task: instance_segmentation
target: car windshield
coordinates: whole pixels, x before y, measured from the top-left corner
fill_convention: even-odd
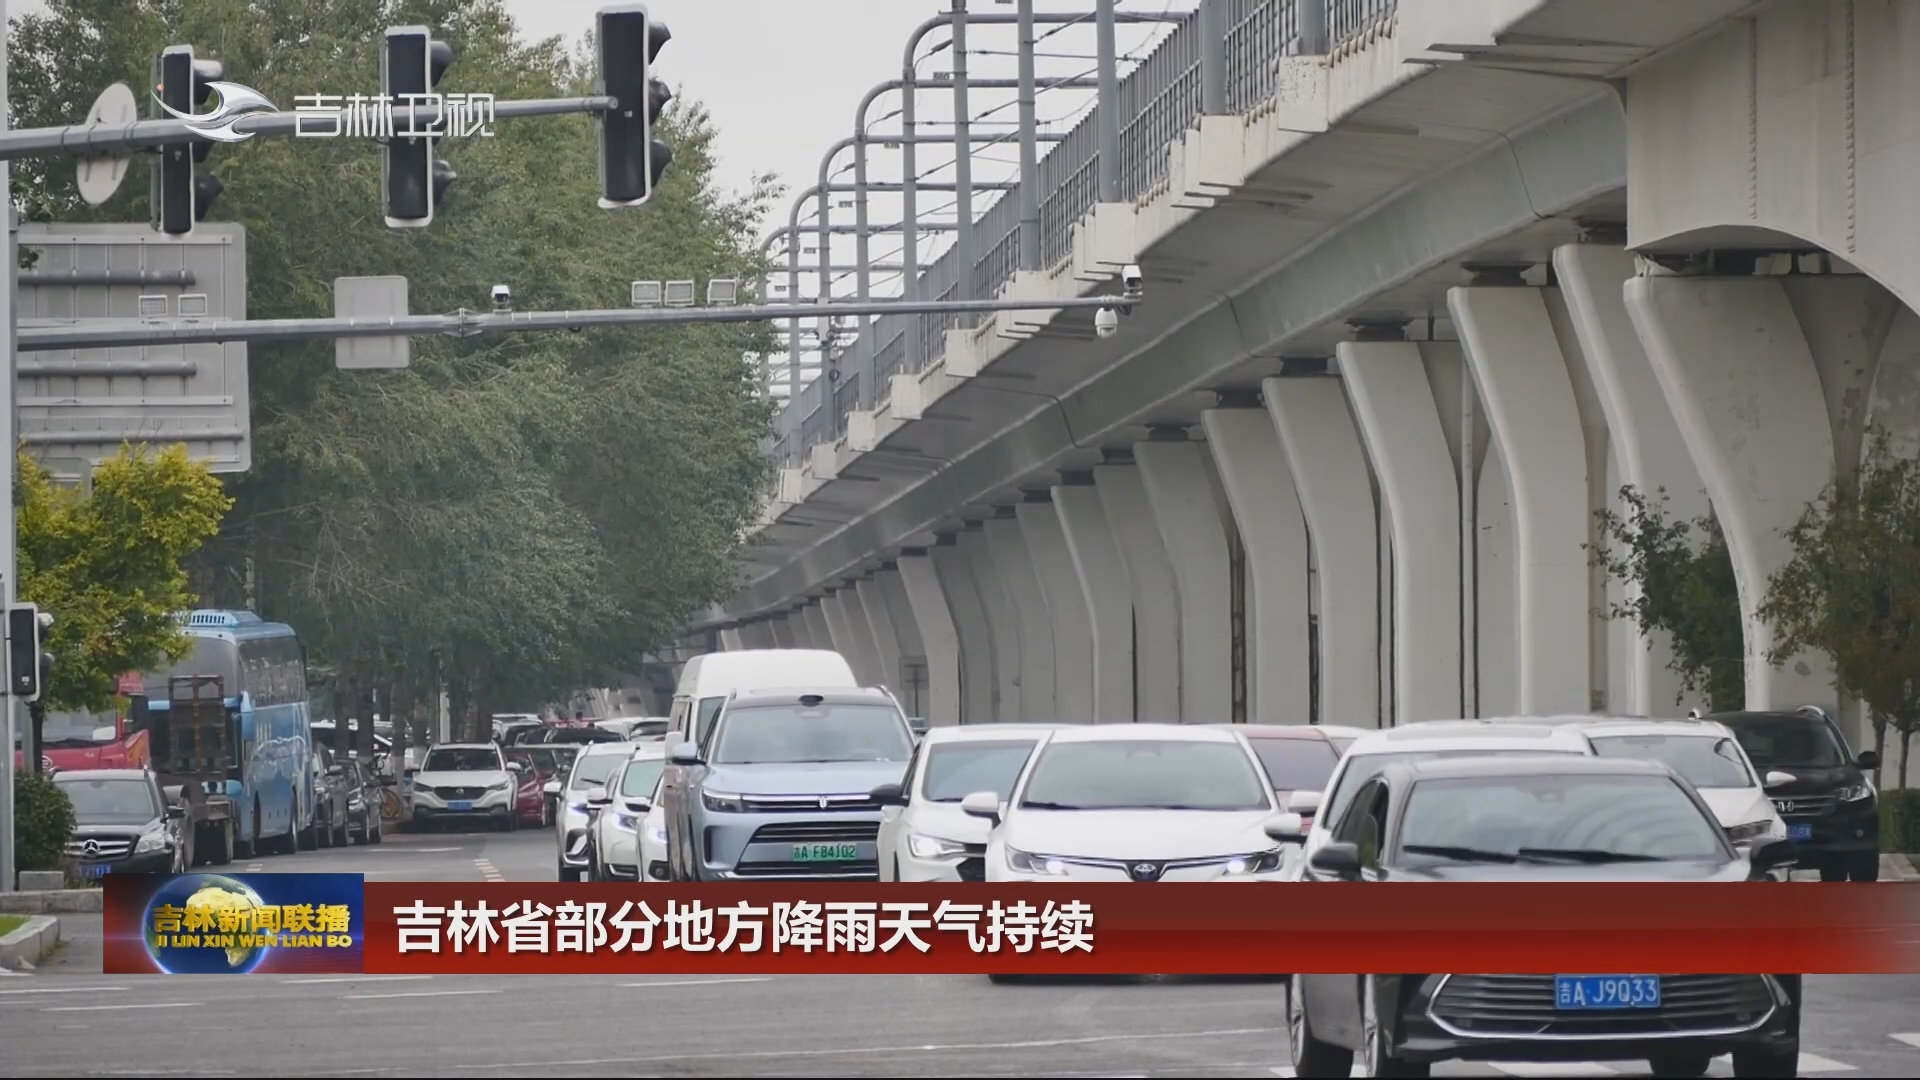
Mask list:
[[[570,774],[570,787],[577,790],[604,785],[611,776],[614,769],[627,759],[615,753],[601,753],[603,754],[581,755],[576,758]]]
[[[713,760],[717,765],[784,764],[869,761],[904,762],[910,758],[914,745],[903,715],[893,707],[878,705],[822,705],[818,707],[771,705],[728,710],[719,728]]]
[[[109,743],[117,738],[116,720],[111,712],[95,713],[87,709],[50,711],[45,714],[42,730],[42,746],[55,747],[62,745],[85,744],[89,745]]]
[[[76,821],[82,824],[103,823],[146,822],[160,816],[160,807],[156,805],[152,786],[143,779],[75,779],[57,781],[72,803]]]
[[[621,780],[620,793],[623,798],[632,799],[649,798],[663,773],[666,762],[663,758],[633,759],[627,765]]]
[[[703,746],[712,733],[714,723],[726,699],[718,696],[700,699],[697,706],[695,735],[692,741]]]
[[[1663,762],[1697,788],[1743,788],[1755,786],[1753,778],[1741,759],[1739,750],[1732,739],[1720,736],[1651,734],[1594,736],[1590,739],[1598,756],[1610,758],[1637,758]]]
[[[1068,810],[1177,809],[1220,811],[1250,811],[1270,809],[1272,800],[1266,784],[1237,742],[1115,739],[1108,741],[1070,741],[1051,744],[1041,752],[1022,794],[1021,807]]]
[[[1718,823],[1704,814],[1678,783],[1664,776],[1562,774],[1433,779],[1417,781],[1407,798],[1397,853],[1400,861],[1549,861],[1598,862],[1723,860],[1729,857]]]
[[[1336,789],[1326,797],[1323,811],[1317,816],[1316,823],[1323,822],[1329,827],[1338,822],[1346,807],[1360,787],[1394,763],[1462,757],[1508,757],[1515,756],[1568,755],[1566,751],[1516,750],[1477,748],[1410,751],[1370,754],[1352,757],[1337,782]]]
[[[1276,791],[1322,791],[1338,762],[1338,756],[1329,742],[1317,739],[1289,738],[1256,738],[1249,741],[1268,776],[1270,786]]]
[[[498,752],[490,748],[437,748],[429,752],[420,770],[424,772],[498,772],[502,767]]]
[[[939,745],[929,748],[922,790],[925,799],[938,803],[958,803],[970,794],[981,791],[993,791],[1002,801],[1006,798],[1021,769],[1031,755],[1036,740],[963,742]]]
[[[1845,749],[1826,722],[1811,718],[1781,717],[1777,718],[1743,718],[1734,729],[1735,735],[1756,767],[1763,770],[1775,768],[1836,768],[1847,764],[1848,758]]]

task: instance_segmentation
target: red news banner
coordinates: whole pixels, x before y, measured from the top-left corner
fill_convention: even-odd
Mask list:
[[[1818,889],[1775,883],[1493,883],[1111,884],[1061,886],[757,883],[705,885],[368,883],[365,887],[365,970],[370,973],[652,973],[1249,974],[1460,971],[1541,974],[1572,972],[1873,974],[1920,972],[1920,889],[1881,884],[1827,884]]]

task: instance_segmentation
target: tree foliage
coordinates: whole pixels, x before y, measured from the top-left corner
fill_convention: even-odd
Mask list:
[[[1661,630],[1670,636],[1673,647],[1672,669],[1682,676],[1684,691],[1703,695],[1715,711],[1737,710],[1745,704],[1744,634],[1736,581],[1725,538],[1711,512],[1692,522],[1672,517],[1665,489],[1658,490],[1652,499],[1628,485],[1619,492],[1625,511],[1597,510],[1602,540],[1590,550],[1591,559],[1612,579],[1633,584],[1625,599],[1614,604],[1611,617],[1633,619],[1643,634]]]
[[[1899,733],[1902,751],[1895,777],[1904,777],[1911,736],[1920,725],[1920,463],[1893,454],[1885,431],[1875,431],[1855,483],[1830,485],[1787,533],[1795,555],[1770,581],[1760,614],[1776,628],[1775,663],[1812,648],[1832,657],[1837,692],[1867,704],[1878,741],[1883,743],[1888,727]]]
[[[768,467],[760,447],[770,419],[742,357],[759,331],[692,326],[415,341],[411,368],[398,372],[336,372],[329,341],[251,345],[255,468],[231,484],[238,505],[207,554],[218,602],[247,602],[298,627],[319,663],[424,690],[445,680],[457,699],[526,704],[632,664],[734,586],[734,550],[756,511]],[[624,306],[630,280],[747,277],[755,264],[750,245],[770,187],[733,195],[714,188],[711,126],[697,106],[677,104],[665,123],[675,160],[664,187],[644,211],[600,211],[594,128],[583,116],[498,121],[492,137],[442,140],[439,151],[460,175],[429,229],[389,230],[381,220],[379,149],[365,139],[265,138],[216,147],[205,166],[226,184],[212,217],[247,226],[250,318],[328,315],[336,275],[405,274],[414,312],[483,307],[494,283],[508,283],[523,310]],[[224,62],[227,75],[289,108],[303,95],[367,92],[377,88],[381,32],[387,25],[426,24],[457,50],[441,92],[494,93],[500,100],[585,93],[591,68],[556,41],[522,44],[499,0],[321,0],[265,5],[242,0],[52,0],[48,14],[17,19],[12,51],[16,124],[74,123],[110,80],[144,86],[151,57],[167,43],[192,43]],[[76,201],[67,163],[22,170],[30,205],[68,219],[145,220],[148,188],[137,173],[114,200],[95,210]]]
[[[182,656],[190,641],[173,616],[193,602],[184,561],[217,532],[232,502],[216,479],[179,446],[154,452],[130,445],[99,466],[88,489],[58,486],[28,454],[18,455],[16,510],[20,598],[56,615],[45,644],[56,660],[42,700],[54,709],[101,709],[113,698],[118,675],[151,669]]]
[[[75,812],[66,792],[36,768],[15,773],[13,820],[16,870],[25,871],[55,870],[61,867],[64,847],[76,824]]]

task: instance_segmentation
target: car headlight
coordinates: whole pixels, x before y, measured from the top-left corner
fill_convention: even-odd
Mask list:
[[[909,839],[909,848],[913,857],[926,860],[947,858],[964,854],[966,846],[955,841],[925,834],[910,834]]]
[[[138,840],[135,846],[135,854],[143,854],[163,850],[169,845],[168,837],[164,831],[156,830],[142,835]]]
[[[1037,855],[1020,851],[1009,847],[1006,852],[1009,868],[1018,873],[1036,874],[1051,876],[1064,876],[1067,872],[1067,866],[1064,861],[1056,857]]]
[[[1226,876],[1239,876],[1269,873],[1279,870],[1285,855],[1283,848],[1275,848],[1268,851],[1234,858],[1227,861],[1223,869]]]
[[[1850,785],[1840,789],[1836,796],[1840,802],[1857,802],[1873,798],[1875,792],[1871,785],[1863,782],[1859,784]]]
[[[662,826],[655,825],[648,828],[647,837],[650,842],[661,847],[667,846],[668,840],[666,829]]]
[[[620,812],[615,815],[614,827],[623,831],[633,832],[641,819],[639,815]]]
[[[740,813],[745,811],[744,798],[738,794],[702,791],[702,805],[709,811],[725,813]]]
[[[510,783],[504,781],[489,786],[486,790],[491,793],[495,793],[507,791],[510,787]]]
[[[1737,844],[1749,842],[1769,835],[1774,827],[1770,819],[1763,819],[1727,827],[1725,831],[1730,842]]]

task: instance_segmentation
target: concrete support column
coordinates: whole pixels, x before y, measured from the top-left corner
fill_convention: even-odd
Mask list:
[[[809,648],[822,650],[842,651],[831,630],[822,604],[817,597],[810,600],[802,610],[808,632]]]
[[[1350,342],[1337,345],[1338,360],[1387,510],[1393,558],[1393,637],[1395,721],[1401,723],[1460,717],[1464,711],[1461,690],[1461,596],[1458,479],[1420,346],[1409,342]]]
[[[769,624],[775,648],[790,649],[796,647],[792,625],[791,612],[774,618]]]
[[[976,523],[960,535],[960,545],[967,554],[974,583],[979,595],[992,643],[995,678],[995,691],[989,716],[998,721],[1016,721],[1022,718],[1022,686],[1030,661],[1022,634],[1022,627],[1002,572],[996,561],[983,523]]]
[[[868,578],[855,583],[852,592],[869,629],[869,638],[875,651],[876,671],[876,682],[899,694],[901,687],[901,675],[899,637],[894,628],[884,595],[876,578]]]
[[[1017,508],[1017,519],[1050,620],[1054,660],[1055,707],[1049,720],[1067,723],[1087,723],[1104,719],[1095,712],[1093,696],[1093,647],[1090,603],[1073,566],[1073,559],[1057,513],[1049,499],[1030,500]]]
[[[745,624],[740,629],[739,636],[743,648],[756,650],[774,647],[772,642],[771,621],[760,620]]]
[[[1623,287],[1635,274],[1634,257],[1623,248],[1598,244],[1569,244],[1554,251],[1553,265],[1607,422],[1621,484],[1653,498],[1664,489],[1670,515],[1690,521],[1708,512],[1705,486],[1626,306]],[[1696,695],[1686,698],[1681,676],[1671,669],[1672,641],[1666,632],[1642,633],[1634,626],[1635,646],[1628,661],[1629,712],[1656,717],[1704,703]],[[1610,506],[1618,501],[1608,492]]]
[[[1177,585],[1180,618],[1181,718],[1182,722],[1224,722],[1232,720],[1232,585],[1224,508],[1206,449],[1191,441],[1150,441],[1136,444],[1134,452]]]
[[[1333,377],[1293,377],[1265,379],[1261,388],[1293,475],[1318,577],[1320,723],[1376,727],[1381,722],[1379,588],[1376,510],[1369,465],[1340,380]]]
[[[842,586],[836,596],[848,625],[858,657],[856,672],[864,685],[879,685],[886,681],[886,672],[870,623],[854,582],[848,582]]]
[[[845,610],[838,598],[837,591],[829,590],[819,599],[818,604],[835,651],[839,652],[853,670],[856,678],[864,681],[863,659],[860,653],[858,643],[847,620]]]
[[[1018,622],[1021,646],[1019,712],[1010,716],[1003,708],[1003,719],[1022,719],[1035,722],[1054,722],[1058,715],[1055,694],[1054,635],[1045,595],[1041,591],[1036,568],[1016,518],[1002,515],[985,522],[985,531],[999,581],[1008,596],[1010,613]]]
[[[1180,626],[1177,587],[1170,560],[1137,464],[1131,462],[1097,465],[1094,471],[1096,489],[1126,571],[1128,587],[1132,593],[1135,719],[1146,722],[1177,721],[1181,714]]]
[[[971,552],[960,545],[956,534],[931,550],[930,556],[955,626],[960,650],[960,723],[990,722],[994,717],[997,692],[996,655],[981,596],[973,577]]]
[[[1053,504],[1073,566],[1074,577],[1087,602],[1090,623],[1092,718],[1097,722],[1121,722],[1134,720],[1134,605],[1128,574],[1099,493],[1091,483],[1057,485],[1053,490]]]
[[[1583,429],[1568,366],[1540,288],[1486,286],[1450,289],[1447,301],[1511,486],[1517,547],[1514,612],[1481,612],[1481,619],[1514,619],[1518,665],[1518,712],[1535,716],[1587,712],[1592,706],[1590,574],[1585,546],[1589,538],[1589,479]]]
[[[741,651],[743,646],[739,629],[726,629],[719,631],[719,638],[721,651]]]
[[[928,655],[925,645],[917,627],[916,619],[903,586],[897,564],[890,564],[874,577],[879,600],[887,614],[891,626],[896,637],[902,686],[911,682],[906,669],[910,660],[926,660]],[[923,692],[922,707],[926,706]]]
[[[1240,531],[1252,593],[1246,653],[1250,723],[1311,723],[1312,715],[1309,573],[1311,554],[1294,478],[1272,418],[1264,408],[1230,408],[1203,411],[1201,418],[1229,506]]]
[[[922,551],[908,550],[897,561],[900,591],[909,606],[928,672],[928,697],[924,707],[929,725],[946,726],[960,723],[962,696],[961,676],[962,662],[961,644],[948,599],[931,557]]]
[[[1776,668],[1767,658],[1776,639],[1771,625],[1757,615],[1771,577],[1793,557],[1784,533],[1832,479],[1835,461],[1833,431],[1820,376],[1805,333],[1781,279],[1758,277],[1718,278],[1637,277],[1623,288],[1627,307],[1727,539],[1745,623],[1746,709],[1759,710],[1835,703],[1829,659],[1805,653]]]

